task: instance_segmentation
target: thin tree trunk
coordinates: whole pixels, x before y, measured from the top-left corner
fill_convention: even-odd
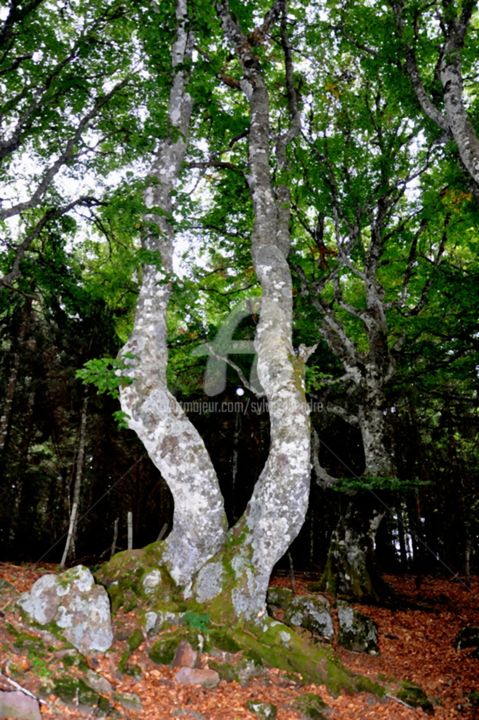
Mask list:
[[[130,551],[133,547],[133,514],[130,510],[127,513],[127,547]]]
[[[110,556],[111,557],[115,554],[117,545],[118,538],[118,534],[119,518],[116,518],[114,522],[113,531],[113,537]]]
[[[235,543],[235,555],[232,563],[235,577],[230,595],[235,614],[246,619],[262,618],[266,612],[266,594],[271,571],[276,563],[285,553],[303,525],[308,503],[310,476],[310,432],[309,409],[304,390],[304,360],[295,354],[292,343],[292,281],[287,259],[289,248],[289,192],[287,186],[274,187],[271,175],[272,162],[270,144],[269,97],[260,65],[249,41],[231,14],[228,2],[224,1],[216,4],[226,37],[234,48],[243,70],[242,87],[250,106],[249,157],[249,181],[254,213],[252,244],[253,264],[262,289],[260,317],[255,342],[258,361],[258,377],[268,401],[271,438],[268,458],[243,516],[229,534],[229,542]],[[195,587],[196,596],[199,600],[211,598],[212,578],[224,577],[221,553],[219,557],[200,571]],[[277,139],[277,163],[285,173],[286,145],[295,133],[289,133]],[[273,22],[279,10],[285,11],[285,3],[275,3],[267,21]],[[224,583],[216,582],[216,593],[224,592]],[[298,120],[292,112],[292,129]]]
[[[13,405],[17,384],[21,358],[28,325],[30,307],[29,305],[21,310],[18,329],[16,337],[12,339],[13,351],[9,370],[9,374],[4,397],[0,418],[0,457],[3,453],[7,442],[11,421]]]
[[[87,423],[88,397],[85,395],[82,406],[77,459],[76,463],[72,505],[66,542],[60,565],[61,569],[65,567],[68,558],[75,555],[77,534],[78,518],[78,512],[80,503],[82,482],[84,469],[84,461],[87,435],[86,431]]]

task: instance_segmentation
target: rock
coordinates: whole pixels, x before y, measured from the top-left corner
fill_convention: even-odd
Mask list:
[[[467,626],[462,628],[456,637],[454,642],[456,649],[463,649],[473,647],[479,647],[479,627],[475,626]]]
[[[35,699],[21,692],[0,691],[0,718],[9,718],[17,720],[41,720],[41,715],[38,701]]]
[[[101,695],[107,695],[111,694],[113,689],[111,684],[107,679],[96,673],[90,669],[86,672],[85,681],[88,686],[97,693]]]
[[[88,568],[79,565],[59,575],[44,575],[36,581],[29,592],[22,595],[18,601],[19,606],[37,623],[43,626],[53,622],[61,631],[63,636],[82,654],[88,655],[96,651],[103,652],[109,649],[113,641],[109,599],[104,588],[95,584],[94,578]]]
[[[285,608],[284,618],[284,622],[289,625],[295,627],[302,627],[308,630],[316,637],[322,640],[331,641],[334,635],[334,626],[328,606],[320,600],[316,598],[305,596],[295,596]]]
[[[54,679],[53,686],[49,685],[45,690],[50,694],[55,695],[68,705],[75,708],[80,713],[91,714],[92,707],[97,712],[103,715],[107,715],[115,710],[109,700],[96,692],[81,678],[65,674]]]
[[[293,593],[290,589],[278,586],[274,586],[269,588],[267,595],[267,605],[274,607],[285,607],[289,604],[293,597]]]
[[[349,606],[342,604],[338,606],[339,636],[338,638],[339,644],[349,650],[357,652],[365,652],[371,654],[378,654],[379,650],[376,624],[368,617],[360,613]]]
[[[201,687],[209,689],[217,687],[220,681],[218,673],[213,670],[206,668],[199,668],[181,667],[175,675],[174,678],[178,684],[191,685],[200,685]]]
[[[181,640],[179,644],[172,662],[172,668],[181,667],[185,667],[194,668],[196,665],[198,657],[198,653],[193,649],[190,643],[186,640]]]
[[[255,714],[262,720],[274,720],[277,716],[277,709],[275,705],[269,703],[265,703],[253,700],[249,700],[246,705],[247,709]]]
[[[186,718],[186,720],[207,720],[205,716],[198,712],[191,709],[178,708],[172,711],[171,714],[172,717],[179,717]]]
[[[245,687],[252,678],[261,676],[265,674],[264,666],[255,659],[247,657],[242,658],[223,663],[210,660],[210,665],[219,675],[221,679],[230,682],[237,682]]]
[[[142,705],[140,697],[136,694],[132,693],[114,693],[114,699],[121,704],[124,708],[129,709],[134,711],[138,711],[142,710]]]

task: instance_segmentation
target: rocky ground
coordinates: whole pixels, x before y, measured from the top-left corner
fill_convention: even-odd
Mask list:
[[[0,564],[0,690],[11,691],[21,688],[42,699],[41,714],[42,719],[113,717],[135,720],[159,720],[178,717],[188,720],[234,720],[275,717],[279,720],[298,720],[309,717],[340,720],[419,720],[433,715],[438,720],[450,719],[475,720],[479,717],[479,661],[472,648],[457,650],[453,642],[461,628],[467,625],[479,625],[479,578],[474,579],[470,590],[459,580],[425,578],[418,589],[413,578],[386,578],[396,594],[395,605],[390,607],[360,606],[361,612],[370,616],[378,624],[380,653],[376,656],[336,649],[346,667],[387,686],[387,694],[383,699],[366,693],[332,696],[325,687],[302,684],[300,679],[278,671],[260,669],[234,679],[222,679],[217,687],[211,689],[177,683],[175,679],[177,669],[155,662],[149,657],[152,641],[136,631],[135,614],[120,614],[115,619],[115,643],[106,654],[85,660],[48,632],[34,632],[24,625],[14,602],[20,593],[28,590],[36,579],[47,572],[56,572],[56,567]],[[413,698],[404,699],[404,682],[420,686],[432,704],[432,711],[409,706]],[[310,579],[295,578],[295,592],[303,594],[309,592]],[[218,663],[218,657],[202,655],[199,662],[204,668]],[[291,586],[290,578],[276,578],[272,584]],[[309,715],[299,705],[308,703]],[[233,655],[229,659],[234,663],[239,659]]]

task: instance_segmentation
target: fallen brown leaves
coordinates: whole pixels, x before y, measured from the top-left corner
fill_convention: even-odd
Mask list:
[[[428,578],[417,589],[412,578],[388,577],[388,582],[401,599],[397,609],[361,605],[360,610],[374,619],[379,628],[381,654],[377,656],[356,654],[337,648],[343,663],[353,670],[394,688],[396,682],[408,679],[421,686],[435,705],[435,719],[477,720],[479,713],[467,703],[467,694],[478,690],[479,660],[471,658],[470,650],[457,651],[452,643],[460,628],[468,624],[479,624],[479,579],[475,579],[471,591],[459,582]],[[92,663],[92,668],[110,681],[116,693],[136,693],[141,699],[142,711],[133,711],[116,704],[120,717],[130,720],[163,720],[180,717],[190,720],[253,720],[256,716],[244,707],[249,699],[272,704],[278,707],[278,720],[299,720],[300,714],[290,707],[294,698],[307,692],[319,694],[330,708],[326,714],[331,720],[423,720],[428,717],[422,710],[406,707],[393,698],[381,700],[366,693],[333,697],[323,686],[305,686],[273,669],[265,677],[252,678],[245,688],[236,682],[222,681],[216,689],[210,690],[175,684],[170,667],[155,665],[148,657],[148,639],[135,651],[129,660],[141,668],[142,674],[139,679],[120,673],[118,667],[127,639],[135,624],[134,614],[123,614],[116,619],[116,640],[112,649]],[[13,602],[3,604],[0,631],[0,670],[7,675],[10,662],[21,672],[14,678],[35,694],[41,684],[30,659],[13,644],[11,635],[6,631],[5,622],[20,622]],[[12,585],[17,593],[27,590],[40,575],[57,571],[57,566],[36,567],[29,565],[0,564],[0,577]],[[46,720],[89,717],[87,712],[64,704],[51,695],[48,707],[42,706],[42,717]],[[51,672],[65,672],[61,659],[53,652],[44,658]],[[298,577],[295,588],[298,593],[307,592],[307,580]],[[273,582],[289,586],[289,580],[282,578]],[[0,689],[9,689],[0,680]]]

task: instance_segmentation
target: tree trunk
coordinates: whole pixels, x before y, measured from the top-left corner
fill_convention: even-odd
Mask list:
[[[193,41],[188,31],[185,0],[177,0],[178,35],[172,52],[174,77],[170,98],[169,117],[174,133],[159,146],[152,173],[155,181],[145,195],[148,206],[161,208],[162,214],[149,214],[151,233],[146,242],[148,249],[160,252],[164,271],[150,265],[145,268],[132,335],[122,351],[130,381],[121,388],[122,409],[129,415],[129,427],[135,430],[172,491],[174,502],[173,530],[165,542],[159,558],[187,599],[191,594],[201,603],[219,602],[223,613],[251,620],[266,614],[266,594],[271,571],[298,533],[304,521],[308,503],[310,472],[310,437],[309,410],[304,391],[304,360],[296,356],[292,344],[292,282],[287,257],[289,250],[289,191],[285,185],[274,187],[271,176],[269,97],[258,60],[249,41],[231,16],[227,1],[217,5],[227,40],[234,46],[244,74],[241,84],[250,106],[249,156],[249,181],[254,213],[252,240],[253,263],[263,291],[255,345],[258,363],[258,376],[268,402],[271,432],[270,453],[244,514],[233,529],[226,533],[226,520],[217,477],[202,440],[166,386],[166,314],[170,291],[169,276],[172,271],[173,231],[167,219],[171,212],[171,197],[186,150],[186,137],[191,111],[191,101],[186,91],[185,62],[190,56]],[[293,132],[277,138],[277,164],[285,171],[286,146]],[[269,23],[276,18],[280,3],[269,16]]]
[[[252,248],[254,267],[263,291],[259,321],[255,341],[258,364],[258,377],[268,402],[271,441],[268,458],[243,516],[229,534],[224,551],[199,573],[195,586],[197,600],[209,600],[228,591],[235,615],[251,620],[261,617],[266,613],[266,593],[272,569],[287,550],[303,524],[308,504],[310,475],[310,434],[309,411],[304,389],[304,361],[295,355],[292,343],[292,280],[287,258],[289,250],[289,192],[285,185],[274,187],[271,176],[269,96],[259,62],[249,41],[232,16],[227,2],[219,2],[217,6],[226,37],[234,47],[243,70],[242,88],[248,100],[250,109],[249,152],[249,184],[253,203],[254,217]],[[292,134],[277,139],[277,162],[285,172],[285,147]],[[223,579],[226,560],[231,560],[234,580],[228,585]],[[235,548],[234,558],[229,557],[232,544]]]
[[[72,503],[66,542],[60,565],[61,569],[65,567],[68,557],[75,556],[78,521],[78,513],[80,504],[84,465],[84,461],[87,435],[86,434],[88,399],[85,395],[82,406],[77,457],[75,471],[75,476]]]
[[[5,393],[3,400],[0,418],[0,458],[2,457],[5,450],[8,438],[12,413],[20,366],[21,355],[24,350],[24,344],[28,328],[30,308],[30,300],[28,304],[20,313],[19,323],[16,335],[12,340],[13,349]]]
[[[136,433],[171,490],[174,501],[173,528],[165,542],[163,559],[171,575],[178,584],[188,586],[192,576],[220,547],[225,537],[226,517],[216,474],[201,437],[167,387],[166,372],[168,359],[167,338],[167,311],[171,285],[174,234],[170,221],[172,210],[172,196],[186,152],[186,139],[190,122],[192,101],[186,89],[188,78],[184,68],[191,60],[193,37],[188,30],[187,0],[177,0],[177,36],[172,48],[173,81],[169,101],[170,136],[161,141],[151,171],[152,183],[145,193],[145,204],[153,211],[146,216],[150,232],[145,241],[146,249],[157,252],[162,262],[162,270],[156,265],[145,265],[133,331],[121,354],[128,368],[126,375],[131,381],[122,387],[120,394],[122,410],[129,416],[128,424]]]
[[[371,496],[361,492],[350,500],[345,511],[341,516],[331,538],[326,565],[323,575],[322,582],[324,589],[336,596],[356,601],[377,601],[384,595],[386,588],[376,567],[374,549],[375,536],[384,513],[372,506],[374,502]]]

